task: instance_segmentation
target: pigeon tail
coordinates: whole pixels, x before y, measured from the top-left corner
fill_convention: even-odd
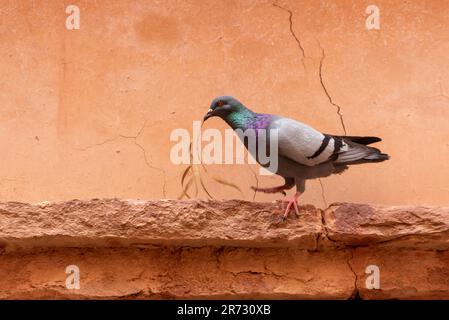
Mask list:
[[[347,140],[363,145],[367,145],[375,143],[382,141],[382,139],[378,137],[370,136],[338,136],[334,135],[333,137],[337,137],[338,138]],[[333,135],[328,135],[331,136]]]
[[[364,159],[369,160],[372,162],[379,162],[383,161],[391,159],[390,158],[390,156],[388,154],[379,152],[376,152],[364,158]]]
[[[356,164],[372,162],[381,162],[389,159],[390,158],[388,154],[382,153],[380,149],[359,144],[352,142],[348,142],[348,150],[340,153],[334,163],[349,164]]]

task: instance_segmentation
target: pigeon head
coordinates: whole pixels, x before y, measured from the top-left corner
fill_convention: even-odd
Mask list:
[[[219,96],[212,100],[211,104],[203,120],[204,121],[212,117],[219,117],[223,119],[223,120],[227,120],[230,115],[234,113],[237,113],[241,111],[246,109],[241,102],[234,98],[230,96]]]

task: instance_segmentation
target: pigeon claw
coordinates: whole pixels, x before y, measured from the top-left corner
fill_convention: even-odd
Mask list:
[[[299,216],[299,211],[298,202],[297,204],[298,199],[301,194],[302,193],[297,192],[292,198],[286,198],[282,201],[287,203],[287,206],[284,212],[282,219],[285,220],[286,220],[291,209],[293,207],[295,211],[296,216],[300,217]]]

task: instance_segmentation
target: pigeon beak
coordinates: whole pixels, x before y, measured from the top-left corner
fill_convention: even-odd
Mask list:
[[[214,115],[213,112],[214,110],[213,109],[209,109],[203,119],[203,123],[204,122],[208,119]]]

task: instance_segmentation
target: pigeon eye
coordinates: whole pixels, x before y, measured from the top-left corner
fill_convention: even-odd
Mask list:
[[[219,107],[223,106],[224,104],[224,102],[222,101],[217,101],[216,106]]]

